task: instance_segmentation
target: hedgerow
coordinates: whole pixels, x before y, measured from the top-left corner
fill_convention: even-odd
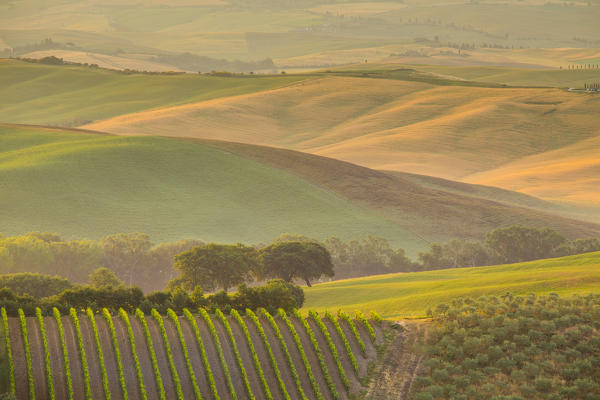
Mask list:
[[[49,399],[54,400],[55,396],[54,386],[52,374],[52,370],[50,360],[50,355],[47,338],[47,335],[44,322],[44,318],[42,312],[40,308],[36,308],[36,316],[40,329],[44,352],[45,357],[44,358],[46,377],[48,393]]]
[[[373,328],[370,323],[367,319],[362,312],[356,310],[355,315],[358,321],[360,321],[367,330],[371,339],[371,340],[374,344],[376,340],[376,334]],[[377,313],[376,315],[379,319],[380,320],[381,320]],[[372,313],[372,318],[375,322],[375,318],[374,320],[373,315]]]
[[[295,343],[297,349],[300,354],[308,377],[312,387],[315,395],[318,400],[322,400],[323,398],[317,382],[313,374],[311,366],[309,361],[304,350],[302,343],[295,328],[283,309],[279,309],[278,312],[279,317],[282,319],[287,326],[290,333]]]
[[[325,317],[330,320],[343,343],[347,354],[355,371],[356,374],[360,373],[357,361],[354,355],[346,336],[334,315],[333,315],[327,311],[325,313]]]
[[[139,309],[136,310],[136,315],[138,319],[142,325],[146,339],[147,347],[149,351],[150,355],[158,393],[161,400],[166,400],[166,396],[163,383],[156,356],[151,336],[148,325],[145,316],[145,314]]]
[[[338,353],[334,343],[331,338],[327,328],[318,315],[314,310],[309,310],[309,315],[315,322],[319,328],[321,332],[325,338],[331,353],[336,363],[337,368],[344,386],[348,391],[350,386],[349,382],[344,370]]]
[[[167,313],[169,318],[171,319],[176,328],[179,338],[180,343],[188,371],[196,399],[201,400],[202,396],[199,388],[197,382],[193,367],[190,359],[185,340],[178,317],[172,309],[168,309]]]
[[[215,343],[217,350],[218,356],[224,372],[228,389],[233,400],[237,400],[236,392],[234,387],[232,381],[226,360],[225,359],[222,347],[215,327],[207,311],[201,308],[200,310],[200,314],[204,320],[208,327]]]
[[[107,308],[103,308],[102,312],[105,319],[108,325],[111,336],[115,357],[119,374],[119,381],[121,389],[123,400],[128,400],[128,394],[126,386],[122,361],[120,352],[118,344],[118,340],[115,329],[113,320],[111,314]]]
[[[294,379],[299,396],[304,400],[307,400],[300,381],[299,376],[295,367],[294,362],[290,354],[286,343],[276,322],[272,316],[263,308],[259,310],[263,316],[269,323],[274,331],[286,360],[292,374],[293,379]]]
[[[14,362],[12,352],[8,319],[6,310],[3,306],[1,310],[3,324],[6,349],[7,356],[7,360],[9,371],[9,387],[10,393],[15,393],[16,382],[15,381],[14,366]]]
[[[263,388],[263,392],[267,400],[273,400],[272,396],[257,354],[247,327],[244,321],[237,311],[235,309],[231,310],[231,314],[238,324],[242,330],[246,339],[247,344],[248,344],[255,368],[261,382]]]
[[[191,325],[195,336],[197,344],[205,370],[210,389],[213,396],[215,400],[220,400],[216,385],[210,364],[206,352],[200,332],[195,318],[191,312],[187,309],[183,309],[184,315]]]
[[[32,363],[30,348],[28,337],[28,332],[26,322],[26,318],[22,309],[19,309],[18,312],[20,320],[21,331],[24,345],[26,361],[28,377],[29,391],[29,400],[35,400],[36,396],[35,391]]]
[[[281,376],[281,373],[278,367],[278,365],[271,348],[269,341],[261,324],[260,321],[253,311],[246,309],[246,315],[252,320],[256,327],[266,349],[270,361],[275,374],[283,396],[285,400],[290,400],[291,398],[285,386],[285,384]]]
[[[346,322],[350,328],[355,338],[361,349],[361,351],[364,357],[366,357],[366,348],[365,344],[362,339],[358,330],[355,325],[353,320],[349,317],[349,315],[340,310],[338,310],[338,319],[343,319],[341,320],[347,321]]]
[[[84,384],[86,396],[86,399],[91,400],[92,398],[89,372],[84,345],[83,339],[76,310],[72,307],[70,310],[70,316],[73,322],[75,328],[78,344],[78,349],[79,351],[84,379]]]
[[[90,307],[86,311],[89,320],[92,327],[95,342],[100,366],[103,385],[106,400],[111,400],[111,395],[106,368],[105,365],[104,357],[98,332],[94,311]]]
[[[137,374],[139,390],[140,390],[140,394],[143,400],[147,400],[147,395],[145,387],[143,380],[143,376],[137,353],[136,348],[135,339],[129,318],[127,313],[123,308],[119,309],[119,314],[124,323],[127,329],[129,338],[132,356]]]
[[[339,397],[336,386],[331,377],[326,363],[323,355],[319,346],[318,342],[312,329],[306,320],[302,315],[299,310],[295,309],[294,314],[295,318],[300,321],[309,337],[311,343],[319,361],[320,366],[323,374],[326,380],[328,387],[333,399],[337,400]]]
[[[225,316],[219,308],[215,312],[216,315],[220,320],[225,328],[235,356],[238,366],[240,370],[248,398],[251,400],[255,400],[255,397],[252,392],[245,367],[244,367],[242,359],[238,349],[237,344],[230,325]]]
[[[68,352],[65,340],[64,331],[62,321],[62,317],[60,312],[57,308],[53,308],[53,314],[56,321],[62,350],[66,383],[67,387],[67,394],[69,400],[73,400],[74,396],[73,389]]]
[[[180,379],[174,363],[174,361],[170,346],[169,340],[164,324],[162,317],[154,308],[152,311],[152,315],[159,327],[163,340],[172,377],[175,387],[176,394],[179,400],[184,400]]]

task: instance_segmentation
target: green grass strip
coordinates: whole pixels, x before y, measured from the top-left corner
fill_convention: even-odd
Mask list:
[[[86,400],[91,400],[92,398],[90,381],[89,370],[85,351],[83,338],[81,332],[79,321],[76,310],[72,307],[70,310],[70,316],[73,322],[75,328],[78,344],[78,348],[80,356],[82,367],[84,379],[84,384],[86,396]]]
[[[248,329],[243,319],[235,309],[232,309],[231,312],[232,317],[234,318],[242,330],[246,339],[252,357],[256,372],[259,377],[261,384],[263,388],[263,392],[267,400],[274,400],[271,393],[262,368],[257,354]]]
[[[281,373],[278,367],[278,365],[271,348],[269,341],[261,324],[259,319],[253,311],[249,309],[246,309],[246,315],[252,320],[256,327],[262,340],[265,347],[281,391],[283,396],[285,400],[290,400],[291,398],[287,390],[284,382],[281,376]]]
[[[335,362],[341,379],[346,390],[349,390],[350,385],[341,362],[339,355],[335,346],[330,336],[329,331],[316,312],[310,309],[309,315],[315,322],[325,338],[331,353],[333,357]]]
[[[190,359],[185,340],[179,320],[177,315],[172,309],[168,309],[167,314],[172,321],[176,328],[184,357],[196,399],[200,400],[203,398],[199,389],[193,367]]]
[[[55,306],[53,309],[53,314],[57,324],[57,327],[61,344],[63,357],[65,376],[68,398],[69,400],[73,400],[74,396],[72,380],[70,368],[70,364],[68,354],[68,350],[66,344],[63,326],[62,321],[62,317],[60,312]]]
[[[370,338],[373,344],[376,340],[376,334],[372,326],[363,313],[359,311],[355,312],[356,319],[362,323],[362,324],[367,330]]]
[[[119,374],[119,380],[122,393],[123,400],[128,400],[128,393],[125,380],[123,367],[122,360],[118,344],[118,340],[113,320],[111,315],[108,309],[104,308],[102,311],[104,317],[108,325],[111,336],[115,357]]]
[[[235,338],[230,325],[227,319],[220,309],[217,309],[215,313],[217,317],[221,322],[225,328],[235,356],[238,366],[240,370],[248,398],[251,400],[255,400],[255,396],[253,395],[250,384],[248,378],[246,370],[243,364],[243,361],[239,352]]]
[[[223,371],[225,375],[227,387],[233,400],[237,400],[237,396],[230,374],[226,360],[224,356],[223,350],[215,327],[207,311],[201,308],[200,310],[200,314],[204,320],[208,327],[212,336],[216,346],[219,359],[222,366]]]
[[[29,389],[29,400],[35,400],[36,396],[35,391],[33,371],[32,367],[32,363],[29,340],[28,339],[28,332],[26,322],[26,318],[24,313],[22,309],[19,309],[18,312],[20,320],[21,331],[23,339],[26,361],[28,377]]]
[[[266,309],[262,308],[261,307],[260,312],[264,318],[268,321],[272,328],[280,344],[280,346],[285,357],[291,372],[293,378],[297,388],[298,394],[302,400],[308,400],[302,388],[301,382],[288,348],[284,338],[275,320]]]
[[[145,315],[140,309],[136,309],[136,315],[143,327],[147,345],[150,355],[154,374],[160,400],[166,400],[166,396],[164,387],[155,352],[150,332]]]
[[[137,373],[138,382],[140,394],[143,400],[147,400],[147,395],[145,387],[143,380],[143,375],[140,364],[138,356],[136,349],[135,339],[132,327],[129,318],[128,314],[121,307],[119,310],[119,315],[126,326],[130,343],[132,357],[134,361],[135,368]]]
[[[14,362],[12,352],[8,319],[6,308],[2,307],[1,311],[3,323],[6,349],[7,359],[9,370],[9,377],[10,393],[15,393],[16,384],[15,380],[14,367]]]
[[[330,392],[334,400],[337,400],[339,397],[336,386],[332,379],[327,366],[326,362],[319,346],[318,342],[312,329],[306,320],[302,315],[299,310],[295,309],[294,314],[295,318],[301,323],[309,337],[310,341],[317,356],[321,370],[325,378]]]
[[[164,323],[162,316],[154,309],[152,311],[152,315],[159,327],[165,348],[168,360],[170,370],[175,387],[176,392],[178,400],[184,400],[180,379],[174,363],[174,361],[170,346],[169,340]]]
[[[315,395],[318,400],[323,400],[323,395],[322,395],[317,382],[313,374],[311,365],[307,357],[303,346],[300,338],[293,324],[289,319],[286,314],[284,310],[280,308],[278,311],[278,316],[283,320],[287,327],[295,343],[297,349],[301,357],[308,377],[312,387]]]
[[[327,311],[325,313],[325,317],[330,320],[333,325],[345,348],[347,355],[350,360],[354,370],[358,376],[359,371],[359,367],[350,345],[345,334],[342,329],[336,317]]]
[[[349,317],[349,315],[340,310],[338,312],[338,319],[344,320],[347,323],[351,330],[360,348],[364,358],[365,356],[366,358],[366,346],[362,339],[358,330],[355,325],[353,320]]]
[[[205,370],[210,389],[212,393],[215,400],[220,400],[211,367],[206,352],[200,332],[195,318],[191,312],[187,309],[183,310],[185,317],[189,322],[195,335],[197,344]]]
[[[97,326],[94,313],[91,308],[87,308],[86,312],[89,320],[92,327],[100,366],[103,385],[106,400],[111,400],[111,395],[105,363]]]
[[[36,309],[36,315],[40,329],[44,351],[45,359],[44,357],[46,375],[48,394],[50,400],[55,400],[54,382],[53,384],[52,370],[50,360],[50,355],[48,343],[47,339],[47,335],[45,327],[44,320],[41,309],[38,306]]]

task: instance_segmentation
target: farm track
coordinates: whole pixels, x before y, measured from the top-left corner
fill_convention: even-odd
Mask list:
[[[366,400],[408,400],[412,385],[418,373],[420,366],[423,357],[414,351],[418,344],[421,331],[413,324],[407,324],[405,331],[398,335],[390,345],[375,377],[371,382],[366,396]]]
[[[65,368],[58,326],[54,317],[45,317],[44,321],[50,356],[50,363],[56,400],[68,400]],[[83,344],[89,371],[92,399],[106,399],[102,377],[102,372],[92,324],[86,314],[79,314],[79,320]],[[32,316],[26,320],[32,359],[33,378],[37,400],[49,399],[41,331],[37,319]],[[112,316],[121,356],[128,399],[138,400],[142,398],[127,328],[121,316]],[[129,316],[147,400],[159,400],[159,393],[143,326],[136,316]],[[98,337],[103,354],[111,400],[123,400],[116,357],[108,322],[101,316],[96,316]],[[9,330],[14,360],[17,399],[29,400],[28,374],[20,322],[17,318],[9,318]],[[84,378],[75,327],[71,317],[63,315],[62,320],[73,386],[73,399],[85,399]],[[210,400],[215,398],[210,390],[208,378],[192,326],[186,318],[179,317],[179,321],[190,361],[203,399]],[[199,316],[195,317],[220,399],[225,400],[232,399],[219,358],[215,341],[205,321]],[[192,382],[175,324],[168,318],[163,318],[175,367],[180,380],[185,400],[195,399]],[[259,317],[260,322],[265,332],[286,389],[292,400],[300,400],[298,388],[280,342],[272,326],[264,317]],[[238,399],[247,399],[246,387],[228,334],[221,320],[211,316]],[[164,342],[157,323],[153,318],[146,318],[167,400],[177,398]],[[266,400],[246,339],[238,323],[232,317],[228,318],[252,392],[256,400]],[[309,400],[317,399],[298,347],[286,323],[274,317],[297,373],[302,390]],[[254,322],[244,317],[264,375],[274,400],[282,400],[283,396],[267,351]],[[290,317],[311,367],[314,378],[325,400],[333,400],[315,350],[302,324],[295,317]],[[349,394],[344,387],[329,347],[319,329],[310,321],[321,352],[341,400],[350,399]],[[361,376],[366,373],[368,362],[376,360],[376,350],[362,326],[358,327],[367,347],[367,359],[363,355],[348,325],[341,324],[360,365]],[[351,384],[352,394],[364,389],[355,374],[339,336],[331,324],[325,321]]]

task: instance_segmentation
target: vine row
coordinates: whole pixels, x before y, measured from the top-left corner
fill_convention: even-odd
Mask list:
[[[336,363],[337,368],[344,386],[349,391],[349,382],[342,365],[339,355],[335,346],[325,325],[321,320],[316,312],[311,310],[308,315],[314,320],[321,332],[325,338],[331,353]]]
[[[155,352],[152,340],[147,321],[144,314],[140,309],[136,309],[136,315],[138,319],[142,325],[151,359],[153,371],[155,376],[155,379],[160,400],[166,400],[166,396],[164,387]]]
[[[48,395],[50,400],[55,400],[54,382],[53,384],[52,370],[50,360],[50,355],[48,343],[47,338],[47,333],[45,328],[44,319],[41,309],[38,306],[36,309],[36,316],[40,330],[44,351],[44,359],[46,376]]]
[[[89,320],[92,327],[95,342],[100,366],[103,385],[106,400],[111,400],[111,395],[105,363],[97,326],[94,312],[91,308],[87,308],[86,312]]]
[[[152,311],[152,315],[159,327],[163,340],[168,361],[178,400],[184,400],[181,384],[178,373],[175,366],[173,357],[170,346],[169,340],[164,324],[162,317],[154,308]]]
[[[123,367],[122,360],[118,344],[118,340],[113,320],[111,315],[107,308],[102,309],[103,317],[104,317],[108,325],[111,336],[113,347],[114,352],[119,374],[119,381],[122,393],[123,400],[128,400],[128,392],[126,386]]]
[[[135,339],[129,318],[127,313],[121,308],[118,313],[125,324],[128,334],[132,356],[137,374],[139,388],[141,396],[143,400],[147,400],[147,395],[145,387],[143,380],[143,376],[137,353],[136,348]]]
[[[184,357],[192,385],[194,393],[196,400],[201,400],[202,396],[199,388],[197,382],[193,367],[190,359],[185,340],[179,320],[176,314],[173,310],[169,308],[167,314],[175,326],[177,332]]]

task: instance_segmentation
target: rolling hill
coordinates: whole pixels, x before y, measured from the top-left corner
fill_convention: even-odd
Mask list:
[[[414,178],[377,171],[336,160],[289,150],[218,141],[153,137],[121,137],[83,131],[0,124],[0,174],[5,195],[0,199],[2,222],[0,233],[17,234],[35,230],[55,231],[63,235],[94,238],[111,233],[137,231],[148,233],[155,242],[191,237],[210,241],[255,243],[267,242],[285,232],[302,234],[319,239],[334,235],[347,240],[370,234],[384,237],[413,257],[432,241],[443,241],[453,238],[480,239],[489,231],[501,226],[516,224],[553,228],[572,238],[600,235],[600,225],[569,218],[562,210],[542,201],[504,191],[507,202],[490,200],[482,187],[455,183],[463,189],[456,191],[421,183]]]
[[[315,285],[305,289],[306,297],[305,307],[318,310],[328,309],[333,310],[342,309],[347,311],[360,310],[365,311],[374,310],[380,313],[386,318],[399,318],[409,316],[425,316],[428,308],[459,297],[498,296],[508,292],[521,295],[530,293],[545,294],[553,292],[561,294],[586,294],[600,290],[600,253],[596,252],[554,259],[549,259],[509,265],[441,270],[435,271],[383,275],[339,281]]]

